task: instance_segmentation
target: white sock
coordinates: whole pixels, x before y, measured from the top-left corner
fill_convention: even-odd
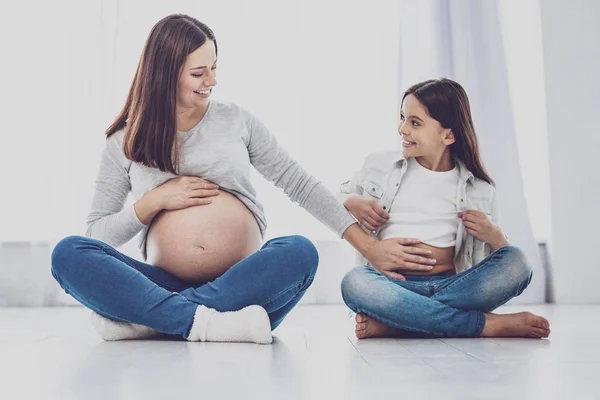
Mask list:
[[[116,321],[105,317],[95,312],[92,312],[91,317],[92,324],[102,339],[106,341],[110,341],[134,339],[145,339],[154,338],[163,335],[162,333],[146,326],[131,323]]]
[[[187,341],[194,341],[221,342],[243,342],[263,344],[268,344],[272,343],[271,327],[269,318],[267,312],[261,307],[257,305],[248,306],[238,311],[225,312],[221,312],[199,305],[196,311],[193,323]]]

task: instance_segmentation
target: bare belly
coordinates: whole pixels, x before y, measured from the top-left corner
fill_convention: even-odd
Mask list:
[[[433,275],[448,271],[455,271],[455,267],[453,262],[454,254],[454,247],[443,248],[431,246],[423,243],[421,243],[415,246],[421,248],[432,251],[432,255],[430,257],[436,259],[436,264],[433,269],[429,271],[410,272],[404,271],[400,271],[404,275]]]
[[[214,280],[238,262],[258,250],[262,243],[262,237],[256,220],[253,214],[237,197],[221,190],[218,196],[211,197],[212,203],[208,205],[196,206],[178,210],[163,211],[154,218],[148,232],[146,244],[146,262],[162,269],[186,281],[202,283]]]

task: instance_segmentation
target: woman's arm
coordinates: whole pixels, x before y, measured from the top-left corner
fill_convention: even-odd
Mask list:
[[[431,269],[431,262],[426,258],[431,252],[411,246],[419,243],[419,239],[397,238],[379,241],[364,232],[346,209],[325,186],[304,171],[277,143],[275,139],[268,131],[264,125],[248,113],[248,119],[250,136],[247,144],[251,162],[259,172],[278,187],[282,188],[289,197],[303,207],[319,220],[346,240],[370,261],[371,265],[390,276],[399,279],[404,278],[394,270],[401,269],[418,271]]]
[[[145,227],[136,213],[135,204],[124,208],[127,196],[131,189],[129,176],[125,166],[126,159],[121,149],[115,134],[107,140],[105,148],[101,156],[100,164],[91,210],[88,215],[86,236],[97,239],[115,247],[119,247],[131,239]],[[144,218],[153,213],[151,202],[145,200],[142,204],[141,213]]]
[[[264,177],[283,190],[287,196],[336,233],[341,237],[348,227],[356,223],[354,219],[346,209],[326,187],[314,177],[309,174],[279,145],[274,137],[268,130],[265,125],[247,111],[243,110],[243,114],[247,122],[249,134],[246,142],[251,163]]]

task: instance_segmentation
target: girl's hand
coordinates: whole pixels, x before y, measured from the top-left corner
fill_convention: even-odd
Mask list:
[[[484,213],[476,210],[467,210],[458,213],[458,217],[461,218],[467,233],[479,240],[484,242],[490,244],[494,251],[509,244],[502,233],[499,227],[492,223]]]
[[[344,203],[344,206],[351,212],[361,225],[365,226],[369,231],[373,232],[379,229],[382,225],[386,223],[389,218],[389,215],[375,200],[367,199],[359,195],[350,196]]]

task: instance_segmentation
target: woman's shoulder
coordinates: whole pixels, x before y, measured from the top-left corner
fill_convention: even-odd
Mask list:
[[[127,159],[124,152],[123,148],[124,134],[124,128],[118,130],[107,138],[106,137],[105,150],[106,154],[110,156],[112,159],[117,161],[124,166],[127,166],[132,161]]]
[[[230,101],[216,100],[211,100],[211,112],[214,115],[228,118],[235,117],[240,117],[245,118],[249,113],[246,109],[239,105],[235,103]]]
[[[124,134],[124,128],[118,130],[106,138],[106,148],[112,153],[116,152],[117,151],[121,151],[121,153],[123,148]]]

